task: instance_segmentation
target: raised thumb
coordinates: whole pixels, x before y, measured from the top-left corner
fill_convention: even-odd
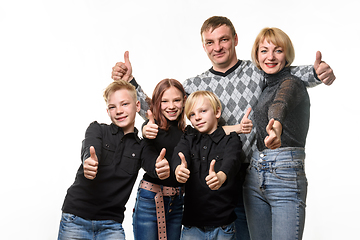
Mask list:
[[[147,113],[150,125],[151,124],[155,124],[155,121],[151,110],[147,110]]]
[[[185,158],[185,157],[182,152],[179,152],[178,154],[181,160],[181,165],[186,168],[187,168],[187,162]]]
[[[98,162],[98,161],[95,149],[92,145],[90,148],[90,157],[97,162]]]
[[[216,162],[216,160],[212,160],[210,164],[209,173],[210,176],[212,173],[215,173],[214,167]]]
[[[317,51],[316,54],[316,59],[314,63],[314,67],[315,71],[317,70],[319,66],[322,61],[322,55],[320,51]]]

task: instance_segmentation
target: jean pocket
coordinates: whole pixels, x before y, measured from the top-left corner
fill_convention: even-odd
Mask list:
[[[297,180],[299,176],[304,176],[305,174],[304,170],[301,168],[294,168],[290,167],[286,168],[287,167],[281,168],[281,167],[273,170],[273,172],[274,176],[282,180],[289,181],[295,181]]]
[[[68,223],[72,222],[76,220],[77,216],[69,213],[62,213],[62,216],[61,221]]]

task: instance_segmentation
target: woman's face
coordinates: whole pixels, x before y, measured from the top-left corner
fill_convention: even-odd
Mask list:
[[[181,113],[182,113],[184,106],[184,97],[180,90],[173,86],[172,86],[164,92],[162,97],[161,99],[161,103],[160,108],[161,106],[161,112],[168,120],[172,121],[177,120]]]
[[[286,58],[284,50],[282,47],[276,46],[271,42],[267,42],[264,38],[263,42],[259,44],[258,55],[258,59],[261,69],[268,74],[274,74],[279,72],[280,71],[285,67],[286,63]]]

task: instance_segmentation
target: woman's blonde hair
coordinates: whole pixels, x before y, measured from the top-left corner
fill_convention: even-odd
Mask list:
[[[286,63],[285,67],[289,67],[292,63],[294,61],[295,55],[295,51],[292,43],[289,37],[286,33],[281,30],[277,28],[265,28],[260,31],[260,32],[256,38],[251,52],[251,57],[254,64],[260,69],[261,69],[258,59],[258,52],[260,43],[261,43],[265,40],[270,43],[270,42],[279,47],[283,48],[284,50],[285,55]]]
[[[196,91],[189,95],[186,101],[185,106],[185,114],[189,120],[190,118],[190,114],[193,109],[194,105],[199,101],[202,101],[202,104],[205,99],[208,99],[211,105],[215,115],[219,109],[221,113],[222,107],[221,103],[218,97],[213,93],[209,91]]]

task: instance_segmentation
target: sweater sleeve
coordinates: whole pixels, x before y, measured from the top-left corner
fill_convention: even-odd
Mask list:
[[[291,74],[301,79],[304,83],[306,87],[314,87],[322,83],[318,78],[316,73],[315,70],[312,65],[307,65],[305,66],[298,66],[290,67]]]
[[[136,88],[137,96],[138,100],[140,101],[141,107],[139,114],[142,118],[146,120],[147,119],[146,114],[148,109],[150,109],[150,107],[146,99],[149,99],[147,95],[143,90],[141,86],[136,82],[135,78],[134,78],[129,82]]]
[[[283,81],[280,85],[275,96],[273,103],[269,106],[268,115],[268,119],[273,118],[283,124],[283,122],[286,117],[288,112],[289,112],[299,104],[303,97],[305,91],[302,91],[301,88],[305,88],[302,81],[292,79],[288,79]]]

